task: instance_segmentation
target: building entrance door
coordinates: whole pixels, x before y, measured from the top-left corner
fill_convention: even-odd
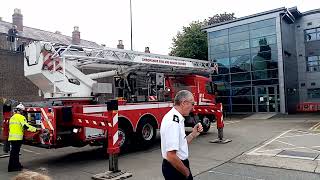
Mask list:
[[[279,112],[278,105],[278,101],[277,86],[259,86],[255,87],[255,104],[256,112]]]

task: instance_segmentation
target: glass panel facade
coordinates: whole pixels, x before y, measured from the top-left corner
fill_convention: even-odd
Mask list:
[[[319,72],[320,70],[320,56],[310,56],[306,58],[306,63],[307,71],[310,72]]]
[[[213,38],[215,39],[210,39],[210,42],[212,46],[215,46],[228,43],[228,36],[220,36],[222,37]]]
[[[270,36],[268,36],[252,39],[251,40],[251,47],[256,47],[265,46],[273,44],[277,43],[276,42],[276,36],[274,35]]]
[[[266,27],[259,29],[251,30],[250,33],[250,38],[256,38],[265,36],[272,35],[276,33],[275,28],[275,26],[270,26],[272,27]]]
[[[230,70],[231,68],[231,73],[244,72],[250,72],[251,70],[251,66],[250,55],[240,55],[242,56],[237,56],[229,58],[231,59],[231,63]]]
[[[247,40],[249,39],[249,32],[247,31],[238,33],[232,34],[230,34],[229,38],[229,42],[234,42],[238,41]]]
[[[314,88],[312,89],[307,89],[308,99],[320,99],[320,88]]]
[[[320,28],[313,28],[311,29],[305,30],[305,39],[307,42],[310,41],[320,40]]]
[[[265,86],[268,93],[276,97],[275,90],[278,90],[278,57],[276,31],[276,23],[275,18],[265,20],[226,29],[214,32],[209,32],[209,44],[210,48],[209,57],[213,62],[217,62],[219,66],[219,74],[214,76],[213,75],[213,80],[218,86],[218,91],[219,101],[223,103],[226,111],[233,112],[256,112],[256,107],[258,111],[265,111],[279,108],[263,104],[259,105],[256,101],[256,97],[255,86]],[[310,63],[310,67],[316,66],[315,63]],[[269,85],[273,88],[268,89]],[[316,29],[314,33],[318,33]],[[320,66],[320,63],[316,64]]]
[[[230,43],[230,51],[234,51],[244,49],[248,49],[249,47],[249,40],[244,40],[246,41],[242,41]]]

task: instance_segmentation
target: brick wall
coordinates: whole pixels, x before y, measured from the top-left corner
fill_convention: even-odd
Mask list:
[[[0,97],[2,97],[19,101],[39,101],[44,100],[38,96],[38,89],[31,81],[24,77],[23,60],[23,53],[16,53],[4,50],[0,50]]]

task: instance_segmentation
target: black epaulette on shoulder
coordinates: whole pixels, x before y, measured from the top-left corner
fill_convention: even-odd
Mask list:
[[[173,121],[179,123],[179,117],[177,115],[173,115]]]

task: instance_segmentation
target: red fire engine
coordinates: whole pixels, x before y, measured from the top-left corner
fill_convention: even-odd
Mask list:
[[[217,128],[222,130],[223,124],[222,104],[215,102],[215,90],[210,77],[214,66],[208,61],[198,60],[116,49],[106,48],[94,48],[72,45],[68,46],[39,41],[31,43],[25,48],[24,69],[24,75],[39,88],[47,102],[35,104],[27,104],[27,119],[30,124],[42,129],[37,133],[26,134],[27,143],[37,146],[48,148],[59,148],[69,146],[81,147],[87,145],[100,145],[104,144],[108,146],[108,152],[115,153],[119,152],[118,146],[125,148],[134,143],[145,145],[151,144],[156,139],[156,130],[160,128],[162,118],[173,106],[173,99],[177,91],[184,89],[191,91],[195,98],[196,103],[192,112],[185,122],[186,126],[192,126],[199,122],[203,125],[204,131],[208,131],[213,121],[217,121]],[[4,123],[9,122],[7,117]]]

